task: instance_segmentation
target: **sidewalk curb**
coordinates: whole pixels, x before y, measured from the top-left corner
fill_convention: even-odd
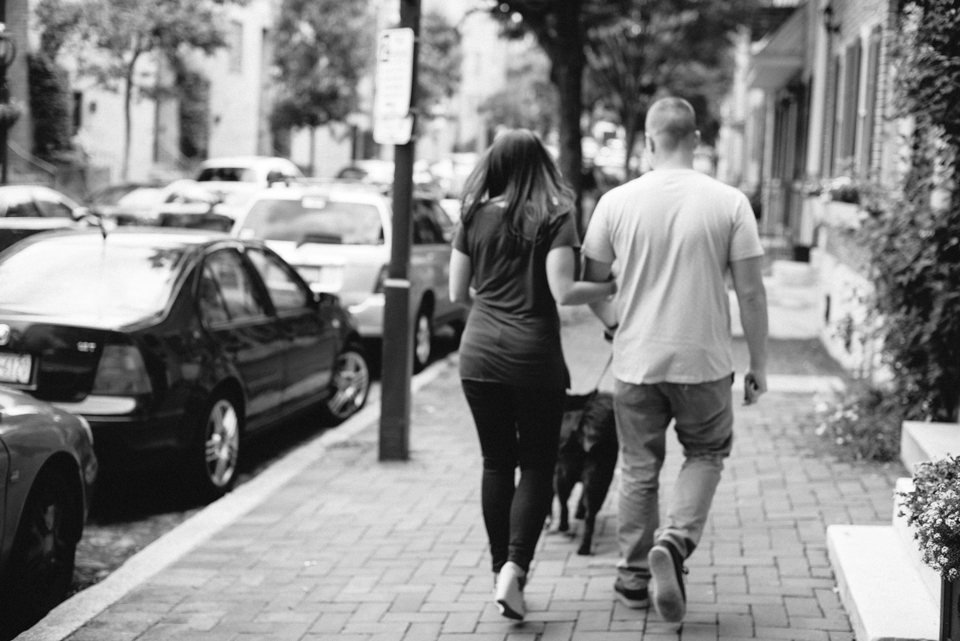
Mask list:
[[[206,507],[128,559],[124,564],[102,581],[74,595],[49,612],[42,620],[16,637],[14,641],[48,641],[64,639],[127,594],[227,526],[259,505],[301,471],[321,458],[330,447],[354,437],[375,424],[380,415],[380,403],[368,406],[339,426],[329,429],[286,455],[255,477]],[[411,394],[417,392],[450,369],[452,361],[448,358],[437,362],[411,379]]]

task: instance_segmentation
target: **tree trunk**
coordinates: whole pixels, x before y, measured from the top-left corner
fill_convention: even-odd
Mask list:
[[[636,142],[637,134],[637,119],[636,114],[627,115],[623,120],[623,124],[625,131],[625,149],[624,172],[625,181],[628,181],[635,177],[630,164]]]
[[[581,145],[582,83],[586,60],[584,52],[584,37],[579,22],[581,0],[566,0],[563,7],[557,11],[556,36],[553,47],[549,50],[552,64],[551,76],[558,89],[560,107],[559,124],[560,169],[566,182],[574,190],[578,227],[582,235],[584,224],[582,210],[582,186],[581,175],[582,153]]]
[[[132,118],[131,109],[132,104],[133,82],[134,70],[140,53],[134,53],[126,71],[124,94],[124,136],[123,153],[121,169],[121,180],[125,183],[128,179],[129,162],[131,143]]]
[[[316,149],[315,145],[316,137],[316,126],[310,126],[309,144],[310,150],[308,170],[308,177],[315,177],[315,157]]]

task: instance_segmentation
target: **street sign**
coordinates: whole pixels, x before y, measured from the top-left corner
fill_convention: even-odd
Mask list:
[[[373,137],[376,143],[386,145],[395,145],[399,146],[408,144],[412,138],[414,119],[412,115],[408,115],[403,117],[379,117],[375,119],[374,124]]]
[[[377,63],[374,108],[374,119],[404,118],[410,113],[412,92],[415,39],[414,29],[409,28],[384,29],[380,34],[377,47]]]

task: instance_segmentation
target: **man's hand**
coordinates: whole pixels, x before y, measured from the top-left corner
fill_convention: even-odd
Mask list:
[[[750,370],[745,376],[744,383],[744,405],[751,405],[757,402],[762,394],[766,393],[767,388],[766,372]]]

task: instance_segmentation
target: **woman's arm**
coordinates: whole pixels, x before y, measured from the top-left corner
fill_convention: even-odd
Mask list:
[[[614,294],[617,288],[614,281],[597,282],[575,281],[575,256],[574,249],[568,245],[551,249],[547,256],[546,267],[548,283],[554,298],[560,305],[576,305],[597,302]]]
[[[470,258],[468,255],[454,248],[451,253],[449,275],[449,293],[451,302],[455,303],[468,307],[472,304],[472,295],[470,289],[470,283],[472,279],[472,266]]]

